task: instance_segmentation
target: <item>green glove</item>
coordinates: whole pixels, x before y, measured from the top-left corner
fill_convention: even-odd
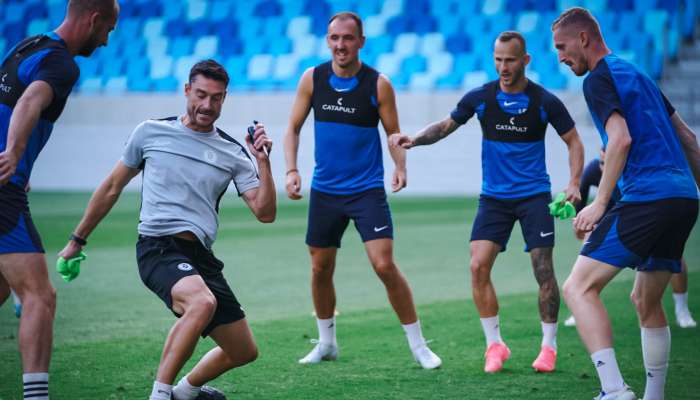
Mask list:
[[[576,211],[574,205],[570,202],[565,200],[566,196],[565,193],[559,193],[554,200],[548,206],[550,210],[550,214],[555,217],[559,218],[561,220],[565,220],[576,216]]]
[[[88,257],[82,250],[76,257],[67,260],[62,257],[58,258],[56,266],[57,271],[62,277],[66,282],[70,282],[78,276],[80,272],[80,263]]]

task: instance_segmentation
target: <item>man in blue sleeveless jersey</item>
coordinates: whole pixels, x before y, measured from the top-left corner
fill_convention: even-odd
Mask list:
[[[25,190],[35,160],[48,139],[54,124],[60,115],[73,86],[78,78],[79,70],[73,59],[75,55],[88,56],[98,47],[107,44],[108,34],[115,26],[119,9],[116,0],[72,0],[68,2],[66,19],[54,32],[28,38],[15,45],[2,62],[0,69],[0,205],[0,273],[21,299],[24,307],[19,330],[19,345],[22,356],[25,398],[48,399],[48,371],[51,353],[53,319],[55,308],[55,291],[49,281],[44,252],[38,233],[31,219]]]
[[[566,301],[575,317],[579,333],[590,354],[600,379],[602,388],[599,399],[635,399],[635,395],[625,384],[619,369],[613,348],[610,320],[600,298],[600,292],[625,266],[637,269],[632,298],[640,320],[644,364],[647,372],[644,399],[663,399],[671,338],[661,299],[672,273],[680,271],[682,252],[698,214],[698,200],[696,183],[700,181],[700,149],[694,134],[675,111],[653,81],[633,65],[611,53],[604,41],[598,23],[588,11],[582,8],[573,8],[564,12],[552,25],[554,41],[560,61],[568,65],[577,76],[588,74],[583,85],[585,98],[606,150],[603,172],[595,201],[583,209],[573,223],[576,230],[592,233],[584,245],[563,290]],[[608,213],[604,212],[617,183],[623,197]]]
[[[312,266],[312,293],[319,332],[319,342],[312,351],[298,362],[305,364],[336,359],[338,352],[334,314],[335,308],[335,291],[333,282],[336,254],[349,221],[353,220],[363,241],[372,266],[384,284],[390,301],[404,329],[415,359],[425,369],[439,368],[441,361],[427,346],[418,321],[409,285],[393,260],[393,226],[384,188],[381,143],[377,126],[380,120],[388,134],[400,132],[393,88],[387,78],[359,61],[359,51],[365,40],[362,31],[362,22],[356,14],[344,12],[334,15],[329,22],[327,41],[333,57],[332,61],[307,70],[301,79],[284,141],[287,175],[286,188],[289,198],[300,199],[301,180],[297,167],[297,157],[300,130],[309,112],[313,107],[315,123],[315,168],[311,188],[308,227],[306,241],[310,251]],[[405,152],[401,149],[389,149],[396,166],[392,186],[394,193],[406,186]]]
[[[497,298],[490,274],[498,253],[504,251],[515,221],[519,220],[539,288],[539,305],[543,338],[539,354],[531,366],[538,372],[550,372],[555,369],[557,321],[560,301],[558,287],[553,268],[554,222],[547,206],[551,199],[551,184],[546,170],[544,136],[548,124],[552,125],[568,147],[570,164],[570,181],[565,191],[567,200],[577,202],[580,198],[579,187],[583,161],[583,147],[571,117],[561,101],[548,91],[526,78],[524,69],[530,60],[523,37],[518,32],[502,32],[495,41],[494,59],[499,79],[468,92],[461,100],[449,117],[426,127],[413,137],[395,135],[390,138],[391,145],[407,148],[435,143],[453,132],[476,113],[480,121],[484,138],[482,146],[482,164],[483,182],[477,215],[473,225],[470,248],[473,299],[479,312],[487,343],[485,372],[499,372],[511,353],[501,337]]]

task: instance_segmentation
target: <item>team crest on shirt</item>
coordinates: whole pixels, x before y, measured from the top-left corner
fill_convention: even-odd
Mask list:
[[[176,267],[182,271],[191,271],[193,268],[190,264],[186,263],[181,263]]]
[[[206,161],[212,163],[216,162],[217,158],[216,153],[212,150],[206,150],[204,153],[204,157]]]

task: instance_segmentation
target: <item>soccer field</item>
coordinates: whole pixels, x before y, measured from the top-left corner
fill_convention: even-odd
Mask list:
[[[559,365],[555,374],[535,374],[529,366],[539,351],[540,328],[536,297],[537,288],[517,225],[506,252],[498,257],[493,277],[500,298],[502,333],[514,354],[500,374],[488,375],[482,372],[484,341],[477,314],[471,300],[468,266],[468,238],[476,208],[476,199],[391,197],[396,239],[396,258],[412,287],[426,338],[434,340],[430,347],[444,360],[442,369],[424,372],[412,359],[402,330],[385,297],[384,289],[372,270],[353,226],[348,227],[337,262],[336,286],[340,315],[337,319],[341,356],[337,362],[301,367],[296,361],[312,348],[309,339],[317,337],[309,289],[310,265],[304,241],[307,203],[281,200],[275,224],[259,224],[240,200],[230,194],[222,201],[219,237],[213,251],[226,265],[224,273],[245,310],[260,348],[260,358],[253,364],[230,372],[211,384],[225,391],[230,399],[311,399],[334,398],[371,399],[576,399],[593,397],[598,387],[596,374],[575,330],[559,325]],[[125,194],[113,211],[91,237],[81,274],[74,282],[64,283],[54,269],[56,256],[82,214],[89,194],[31,193],[32,214],[45,242],[52,280],[59,294],[51,372],[51,399],[146,399],[150,392],[163,342],[174,317],[141,282],[137,271],[134,248],[140,201],[137,194]],[[616,350],[623,375],[639,396],[643,393],[644,375],[636,317],[628,299],[633,273],[625,270],[606,291],[604,298],[613,320]],[[667,293],[666,303],[672,325],[673,344],[667,388],[667,399],[699,399],[700,374],[700,330],[681,330],[674,325],[672,301]],[[16,336],[18,324],[9,301],[0,308],[0,400],[21,399],[21,378]],[[558,222],[554,257],[558,281],[561,286],[575,259],[579,245],[571,233],[570,221]],[[690,272],[690,308],[700,317],[700,233],[696,227],[685,249]],[[208,339],[201,342],[185,371],[214,344]],[[561,321],[569,314],[562,304]]]

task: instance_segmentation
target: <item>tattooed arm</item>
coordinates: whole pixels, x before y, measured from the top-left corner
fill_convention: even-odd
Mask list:
[[[448,117],[441,121],[435,122],[427,126],[418,132],[415,136],[411,137],[404,135],[397,134],[391,135],[389,139],[392,146],[401,147],[408,149],[415,146],[432,144],[444,138],[456,130],[461,125],[455,121],[450,117]]]

